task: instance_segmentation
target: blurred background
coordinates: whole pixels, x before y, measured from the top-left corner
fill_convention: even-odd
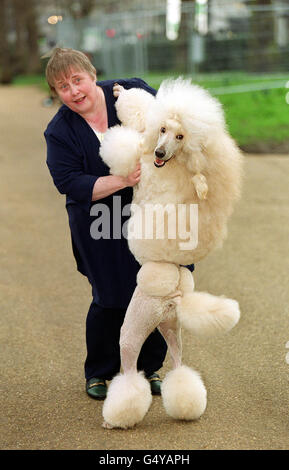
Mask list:
[[[36,84],[48,90],[45,83],[44,72],[47,59],[43,58],[55,45],[79,49],[86,53],[97,69],[99,79],[135,76],[141,77],[156,89],[164,78],[180,76],[191,76],[193,81],[207,88],[223,103],[230,131],[244,151],[259,153],[289,153],[288,105],[289,101],[289,0],[145,0],[15,0],[0,0],[0,83],[13,85]],[[49,95],[45,105],[50,106]]]

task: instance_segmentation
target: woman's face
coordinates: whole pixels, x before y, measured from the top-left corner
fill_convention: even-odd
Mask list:
[[[61,101],[72,110],[82,115],[86,115],[95,111],[96,107],[97,94],[96,77],[92,77],[88,72],[71,68],[69,74],[66,76],[59,77],[55,82],[55,89]]]

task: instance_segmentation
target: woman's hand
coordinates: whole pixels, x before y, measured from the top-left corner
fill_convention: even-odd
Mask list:
[[[135,168],[133,172],[129,174],[125,179],[124,177],[125,183],[125,185],[131,187],[135,185],[140,181],[141,173],[141,165],[142,164],[138,163]]]
[[[103,176],[105,177],[99,177],[95,183],[93,189],[92,197],[92,201],[100,200],[126,187],[131,187],[135,185],[140,181],[141,169],[141,165],[142,164],[138,163],[135,168],[133,172],[126,177],[113,175]]]

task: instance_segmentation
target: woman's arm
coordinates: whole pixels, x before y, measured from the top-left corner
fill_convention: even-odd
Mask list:
[[[141,165],[138,163],[134,171],[126,177],[118,176],[114,175],[110,175],[98,178],[94,185],[92,195],[92,202],[106,197],[126,187],[133,186],[139,182],[140,180],[141,169]]]

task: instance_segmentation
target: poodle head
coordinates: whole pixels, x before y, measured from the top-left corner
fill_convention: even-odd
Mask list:
[[[208,139],[221,133],[225,133],[225,122],[221,104],[204,89],[197,85],[193,85],[190,80],[186,80],[179,78],[175,80],[166,80],[161,85],[155,99],[154,105],[150,110],[147,117],[146,130],[146,142],[150,141],[152,146],[151,150],[154,154],[155,159],[154,163],[156,167],[161,168],[173,158],[175,158],[187,165],[190,170],[198,170],[201,162],[205,157],[205,150]]]
[[[174,115],[164,121],[163,121],[162,125],[159,130],[159,134],[156,146],[154,150],[155,159],[154,163],[156,167],[161,167],[172,158],[182,153],[185,141],[184,139],[185,135],[181,122],[178,115]]]

